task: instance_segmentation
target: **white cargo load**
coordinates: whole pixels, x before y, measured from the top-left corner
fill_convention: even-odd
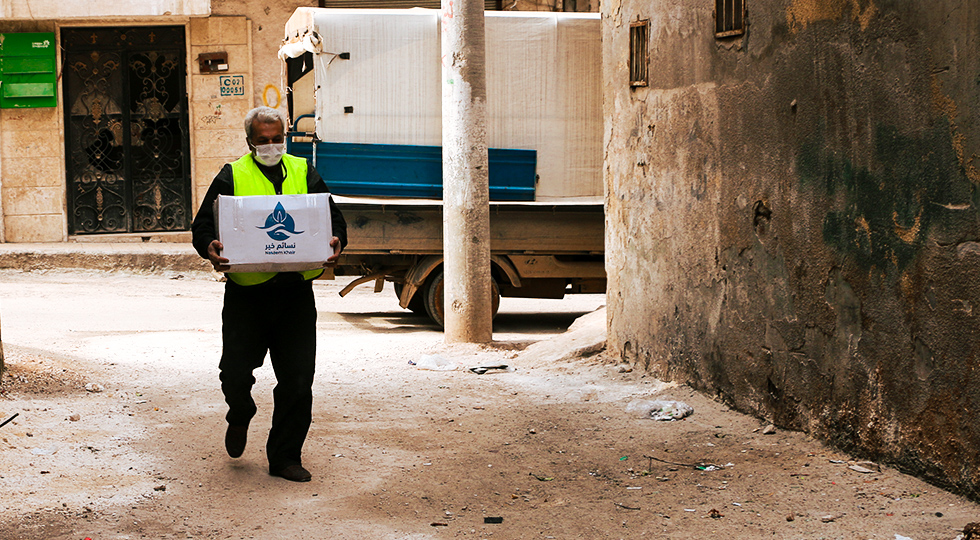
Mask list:
[[[313,49],[315,80],[294,86],[294,118],[305,113],[315,113],[317,136],[325,142],[442,146],[441,109],[442,92],[440,10],[363,10],[298,8],[286,24],[286,42],[280,52],[291,57]],[[601,197],[602,128],[600,77],[601,64],[600,21],[598,14],[527,12],[485,12],[489,147],[537,150],[536,201]],[[340,58],[340,53],[349,53],[349,59]],[[301,123],[296,129],[310,130]]]

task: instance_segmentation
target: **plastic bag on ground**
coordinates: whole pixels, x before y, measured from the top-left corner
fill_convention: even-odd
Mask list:
[[[629,413],[633,413],[645,418],[650,418],[660,421],[670,421],[682,419],[694,413],[693,408],[686,404],[679,401],[657,400],[644,400],[630,403],[625,410]]]
[[[418,369],[421,369],[437,371],[451,371],[459,369],[459,365],[445,358],[438,355],[424,355],[415,364]]]

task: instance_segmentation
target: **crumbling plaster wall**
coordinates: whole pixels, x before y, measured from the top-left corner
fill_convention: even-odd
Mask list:
[[[968,0],[762,0],[747,2],[749,24],[743,37],[715,39],[713,3],[678,0],[611,0],[602,2],[609,346],[624,358],[666,379],[685,381],[727,403],[788,428],[805,430],[839,447],[888,462],[976,498],[980,496],[980,323],[980,248],[978,218],[980,171],[980,42],[980,5]],[[649,18],[650,86],[629,90],[629,21]]]

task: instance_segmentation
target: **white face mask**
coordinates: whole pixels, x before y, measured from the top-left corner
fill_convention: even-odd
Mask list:
[[[268,166],[273,166],[278,164],[281,160],[284,153],[285,143],[270,143],[272,144],[259,145],[254,147],[254,155],[256,160],[263,165]]]

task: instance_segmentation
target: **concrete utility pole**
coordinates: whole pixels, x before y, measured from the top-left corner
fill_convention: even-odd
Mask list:
[[[486,123],[486,94],[484,4],[482,0],[442,0],[442,99],[444,250],[444,298],[445,340],[449,343],[463,342],[482,343],[492,341],[489,224],[489,191]]]

